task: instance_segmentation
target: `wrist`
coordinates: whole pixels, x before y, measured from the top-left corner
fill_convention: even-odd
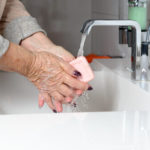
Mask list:
[[[11,43],[10,43],[9,47],[6,53],[1,57],[0,62],[0,69],[6,71],[16,72],[25,76],[27,76],[28,73],[32,64],[33,63],[35,58],[34,53],[31,52],[15,44]]]
[[[25,39],[21,42],[21,46],[30,50],[31,51],[35,52],[48,51],[54,47],[57,46],[49,39],[41,32],[38,32],[29,37]]]

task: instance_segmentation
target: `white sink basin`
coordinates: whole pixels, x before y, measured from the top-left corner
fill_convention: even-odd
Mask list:
[[[52,114],[20,115],[0,115],[0,149],[3,150],[40,150],[42,149],[47,150],[84,150],[146,150],[150,150],[150,114],[138,112],[134,113],[118,112],[112,112],[110,113],[72,113]]]
[[[78,106],[78,111],[102,111],[133,110],[131,111],[138,110],[143,110],[150,111],[150,93],[142,89],[136,84],[135,84],[125,77],[114,72],[114,68],[108,69],[110,67],[105,67],[106,63],[102,61],[101,65],[96,63],[95,79],[91,83],[94,89],[94,90],[88,93],[88,99],[85,99],[85,96],[83,96],[77,100]],[[0,114],[16,114],[20,113],[24,114],[29,113],[48,113],[52,111],[45,105],[42,109],[38,109],[38,92],[34,86],[30,83],[23,77],[14,73],[0,72]],[[109,63],[112,66],[116,66],[116,60],[112,60],[114,61]],[[64,110],[67,111],[66,109],[64,106]]]
[[[88,98],[88,99],[87,103],[83,95],[79,100],[79,110],[82,111],[120,111],[124,110],[129,111],[139,110],[144,111],[150,111],[150,92],[143,89],[139,86],[139,82],[135,82],[131,81],[130,74],[130,72],[124,69],[123,71],[118,69],[121,69],[116,65],[119,64],[120,66],[120,60],[100,60],[99,62],[95,61],[92,66],[94,66],[95,70],[95,79],[90,83],[94,89],[92,92],[88,92],[88,96],[84,96]],[[146,85],[147,87],[150,86],[150,83],[147,82]]]

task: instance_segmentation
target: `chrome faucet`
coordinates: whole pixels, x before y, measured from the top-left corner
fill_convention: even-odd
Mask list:
[[[141,60],[141,28],[139,24],[135,21],[129,20],[89,20],[85,22],[81,30],[82,33],[88,35],[90,32],[92,28],[92,27],[97,26],[113,26],[124,27],[122,28],[128,30],[129,27],[130,29],[130,34],[128,31],[126,35],[127,37],[126,43],[120,43],[123,44],[128,44],[132,51],[131,54],[131,63],[132,75],[132,79],[137,80],[141,80],[141,70],[140,66]]]

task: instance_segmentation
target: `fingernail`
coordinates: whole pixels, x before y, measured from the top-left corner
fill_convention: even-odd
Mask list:
[[[74,105],[72,106],[77,107],[77,104],[75,103],[72,104]]]
[[[90,86],[88,89],[90,91],[94,89]]]
[[[53,112],[56,113],[58,112],[54,109]]]
[[[39,108],[42,108],[44,105],[44,97],[42,96],[39,100],[38,105],[39,103]]]
[[[74,71],[74,75],[78,77],[82,75],[81,74],[79,71]]]

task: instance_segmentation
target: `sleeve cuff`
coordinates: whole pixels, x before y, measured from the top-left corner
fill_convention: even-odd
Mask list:
[[[6,27],[3,34],[5,38],[14,43],[19,44],[21,41],[22,40],[32,35],[37,32],[43,32],[45,34],[47,33],[41,28],[39,24],[38,24],[36,19],[30,16],[23,16],[25,17],[21,17],[11,21]]]
[[[8,50],[9,46],[9,41],[8,40],[4,38],[0,35],[0,57],[4,55],[4,53]]]

